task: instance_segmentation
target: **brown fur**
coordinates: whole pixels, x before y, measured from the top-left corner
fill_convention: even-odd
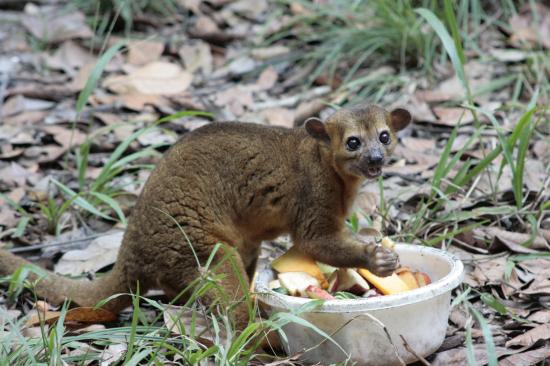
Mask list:
[[[325,124],[310,119],[304,128],[287,129],[243,123],[212,123],[187,134],[167,152],[149,178],[131,215],[116,264],[108,275],[93,281],[76,281],[52,274],[38,283],[37,293],[56,304],[67,298],[81,306],[93,306],[102,299],[116,293],[135,291],[138,281],[141,293],[150,288],[161,287],[169,297],[174,297],[200,274],[190,244],[203,266],[215,244],[221,242],[236,248],[235,261],[243,277],[249,279],[255,268],[261,241],[275,238],[284,233],[291,234],[294,244],[317,260],[334,266],[365,267],[379,274],[389,274],[397,265],[396,253],[362,241],[346,227],[345,222],[369,164],[368,157],[374,151],[382,152],[385,158],[394,150],[396,140],[395,132],[407,125],[411,117],[404,109],[389,113],[377,106],[366,106],[359,108],[341,110],[332,115]],[[9,274],[27,262],[5,251],[0,251],[0,275]],[[223,286],[238,298],[244,293],[227,261],[219,268],[226,276]],[[364,146],[356,152],[346,151],[345,142],[350,135],[360,136]],[[122,296],[104,306],[115,312],[130,304],[128,296]],[[390,145],[381,144],[377,137],[382,130],[388,130],[392,140]],[[248,317],[244,305],[237,310],[237,320],[244,324]]]

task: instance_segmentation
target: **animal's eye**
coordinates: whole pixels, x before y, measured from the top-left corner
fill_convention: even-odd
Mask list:
[[[391,140],[390,137],[389,133],[386,131],[384,131],[380,133],[379,138],[380,142],[384,144],[389,144]]]
[[[354,151],[358,149],[361,145],[361,141],[356,137],[349,137],[346,142],[346,146],[349,151]]]

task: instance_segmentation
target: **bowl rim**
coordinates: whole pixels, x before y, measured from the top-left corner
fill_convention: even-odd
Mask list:
[[[457,257],[443,250],[435,248],[403,243],[396,243],[396,251],[401,252],[413,252],[419,254],[427,254],[436,256],[446,261],[450,266],[449,273],[437,281],[423,287],[398,294],[360,299],[341,299],[324,301],[320,306],[307,312],[336,313],[355,312],[386,309],[408,305],[429,300],[448,292],[459,286],[464,277],[464,265]],[[311,301],[311,299],[284,295],[269,289],[266,281],[273,271],[266,268],[259,272],[255,285],[256,295],[260,301],[274,307],[285,309],[298,309]]]

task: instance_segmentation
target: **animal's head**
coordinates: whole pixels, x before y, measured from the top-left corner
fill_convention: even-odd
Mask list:
[[[341,174],[358,177],[375,178],[381,174],[381,168],[385,164],[395,148],[397,141],[396,133],[406,127],[411,121],[411,114],[406,109],[396,109],[390,112],[376,105],[367,105],[349,109],[342,109],[331,115],[325,123],[317,119],[309,119],[305,124],[306,131],[313,137],[328,146],[332,153],[335,166]]]

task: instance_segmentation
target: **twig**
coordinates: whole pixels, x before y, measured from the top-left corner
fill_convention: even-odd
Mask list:
[[[100,237],[108,235],[109,234],[96,234],[81,238],[64,241],[57,242],[45,244],[40,244],[23,247],[13,248],[7,250],[13,253],[18,253],[36,250],[37,249],[59,246],[71,245],[77,243],[86,241]]]
[[[382,322],[372,315],[368,313],[363,313],[365,314],[360,314],[368,317],[376,323],[382,328],[385,333],[388,340],[392,346],[394,350],[394,352],[397,358],[403,366],[407,365],[406,364],[402,358],[399,355],[397,348],[392,339],[386,326]]]
[[[428,366],[432,365],[424,358],[415,352],[412,348],[408,343],[404,337],[404,336],[400,334],[400,336],[403,341],[404,346],[406,350],[416,357],[421,363],[427,366]]]

